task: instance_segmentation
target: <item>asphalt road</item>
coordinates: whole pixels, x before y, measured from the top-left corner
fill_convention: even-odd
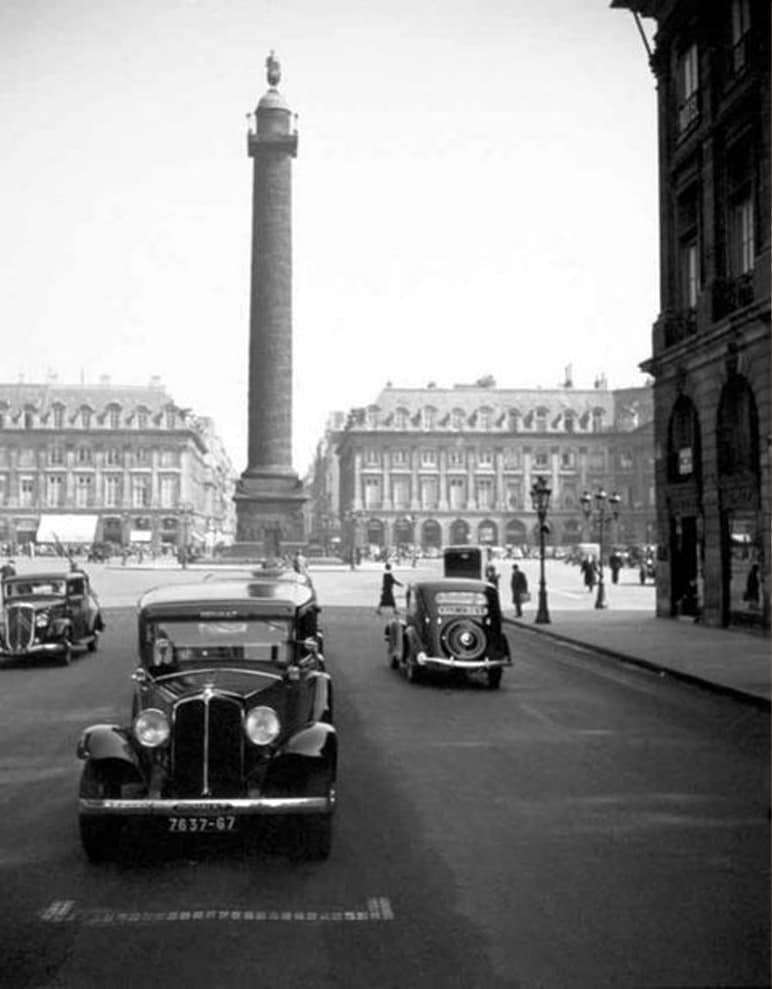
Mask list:
[[[334,854],[327,863],[290,863],[278,836],[266,835],[263,843],[162,846],[155,842],[126,842],[115,865],[88,865],[78,845],[75,803],[79,766],[73,754],[80,729],[90,723],[126,719],[136,635],[132,608],[111,608],[101,650],[66,667],[0,668],[0,985],[7,987],[197,987],[491,989],[507,987],[768,986],[770,928],[769,717],[753,708],[651,675],[600,661],[529,634],[511,632],[516,663],[496,693],[474,683],[410,685],[385,665],[381,622],[368,607],[325,608],[329,666],[336,681],[336,717],[342,745]]]

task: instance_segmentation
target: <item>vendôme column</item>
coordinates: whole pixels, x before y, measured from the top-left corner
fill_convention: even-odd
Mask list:
[[[239,481],[235,496],[237,516],[237,547],[261,555],[274,556],[303,540],[302,505],[305,499],[300,480],[292,468],[292,256],[291,161],[297,154],[298,133],[292,127],[291,112],[277,89],[281,76],[279,63],[272,51],[266,61],[269,88],[256,107],[256,129],[248,133],[248,154],[253,160],[253,198],[248,413],[248,464]]]

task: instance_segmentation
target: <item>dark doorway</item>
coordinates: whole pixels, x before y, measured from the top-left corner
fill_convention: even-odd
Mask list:
[[[697,616],[699,612],[698,577],[699,568],[698,551],[698,526],[696,516],[675,516],[671,518],[670,548],[671,570],[671,614],[675,616],[679,615]]]

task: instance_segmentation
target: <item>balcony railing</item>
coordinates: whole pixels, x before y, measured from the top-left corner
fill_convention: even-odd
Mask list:
[[[661,318],[664,346],[669,348],[697,333],[696,309],[688,309],[680,312],[665,312]]]

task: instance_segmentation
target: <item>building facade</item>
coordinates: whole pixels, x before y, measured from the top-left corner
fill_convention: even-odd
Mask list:
[[[355,547],[418,547],[425,551],[461,543],[530,546],[538,544],[538,524],[531,505],[530,490],[537,477],[545,477],[551,486],[550,541],[555,545],[569,545],[598,538],[585,520],[580,499],[585,490],[617,491],[621,497],[620,516],[608,541],[625,544],[651,542],[655,523],[654,500],[652,394],[648,387],[611,392],[602,378],[588,391],[574,388],[523,390],[499,389],[490,377],[471,385],[409,389],[387,386],[369,407],[354,410],[327,433],[319,449],[309,489],[312,499],[310,539],[323,543],[332,537],[346,553]]]
[[[662,616],[693,614],[712,625],[769,628],[770,444],[772,416],[770,397],[770,4],[764,0],[614,0],[613,5],[656,20],[655,49],[650,60],[657,84],[660,197],[660,313],[653,327],[652,357],[642,366],[654,377],[657,520],[660,561],[657,570],[657,613]]]
[[[232,500],[234,477],[230,460],[210,421],[177,406],[157,378],[147,387],[114,386],[105,378],[98,385],[61,385],[54,381],[43,384],[0,384],[0,542],[12,547],[57,540],[63,543],[108,542],[117,547],[142,547],[155,552],[187,546],[202,548],[233,539],[235,516]]]

